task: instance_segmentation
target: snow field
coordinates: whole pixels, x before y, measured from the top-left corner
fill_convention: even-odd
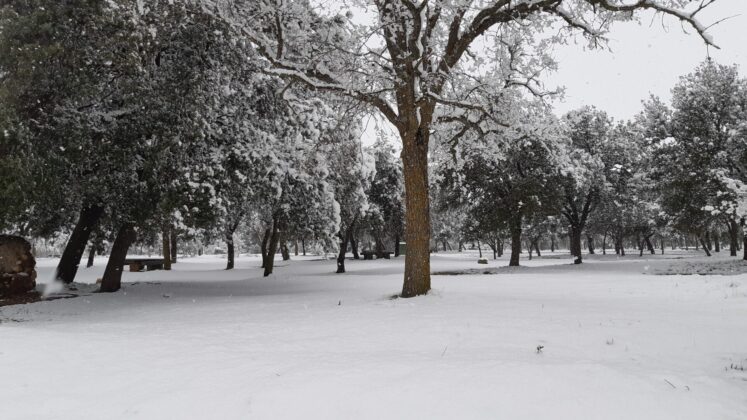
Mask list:
[[[390,299],[400,290],[403,259],[346,262],[347,274],[334,275],[335,261],[296,257],[291,262],[279,262],[275,275],[262,279],[257,256],[241,256],[234,271],[222,271],[223,258],[210,256],[180,260],[171,272],[125,273],[123,291],[113,294],[89,294],[81,284],[82,297],[0,308],[0,418],[5,419],[387,419],[439,418],[446,419],[747,419],[747,373],[738,368],[747,364],[747,276],[658,276],[646,274],[675,265],[702,261],[700,254],[680,253],[675,255],[617,258],[613,256],[589,258],[584,266],[572,266],[566,257],[548,257],[521,262],[529,267],[497,270],[499,274],[433,275],[433,293],[413,299]],[[433,254],[433,272],[478,269],[475,254]],[[93,284],[103,271],[104,258],[93,268],[80,270],[81,281]],[[39,260],[40,281],[51,278],[55,260]],[[490,260],[491,269],[507,263]]]

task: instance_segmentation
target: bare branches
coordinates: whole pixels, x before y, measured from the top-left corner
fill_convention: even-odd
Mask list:
[[[633,3],[625,4],[620,4],[614,3],[610,0],[586,0],[589,4],[600,7],[611,12],[632,12],[649,9],[666,15],[673,16],[694,29],[707,45],[719,48],[707,33],[707,29],[713,25],[705,26],[697,19],[697,15],[709,6],[713,4],[717,0],[701,0],[700,4],[694,11],[689,13],[685,11],[666,6],[655,0],[638,0]]]

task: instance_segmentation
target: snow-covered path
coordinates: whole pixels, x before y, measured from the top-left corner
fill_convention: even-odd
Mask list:
[[[0,419],[331,419],[441,418],[446,419],[747,419],[747,372],[732,367],[747,366],[747,276],[658,276],[643,274],[675,264],[702,260],[698,253],[659,257],[597,258],[581,267],[569,265],[567,258],[538,258],[519,270],[498,270],[499,274],[443,275],[433,276],[434,293],[414,299],[389,299],[401,286],[402,259],[387,261],[347,261],[348,274],[334,275],[334,262],[299,258],[280,264],[272,278],[261,278],[256,257],[241,257],[232,273],[220,270],[225,261],[213,256],[181,260],[172,272],[125,273],[126,287],[119,293],[0,308]],[[440,254],[433,257],[433,272],[481,268],[474,254]],[[91,283],[102,274],[104,261],[100,260],[94,268],[81,270],[82,279]],[[40,260],[40,280],[49,279],[55,260]]]

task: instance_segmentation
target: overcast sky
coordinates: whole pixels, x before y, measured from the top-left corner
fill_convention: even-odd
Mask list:
[[[665,18],[666,27],[662,27],[662,18],[655,19],[652,23],[650,17],[640,25],[635,23],[617,23],[609,35],[611,51],[585,50],[582,45],[557,46],[558,71],[545,77],[547,87],[566,86],[565,101],[556,103],[557,112],[561,114],[584,105],[594,105],[606,111],[616,119],[629,119],[641,110],[641,101],[653,93],[668,101],[670,97],[670,90],[677,82],[679,77],[690,72],[707,57],[707,50],[703,42],[689,27],[685,34],[682,27],[673,19]],[[701,17],[702,23],[709,24],[727,16],[740,15],[721,23],[709,30],[720,50],[710,49],[711,58],[722,64],[740,64],[740,74],[747,77],[747,0],[718,0]]]
[[[576,44],[557,46],[555,55],[559,66],[559,70],[544,77],[547,89],[565,85],[566,91],[564,99],[555,101],[554,106],[558,115],[585,105],[595,105],[617,120],[630,119],[641,110],[641,102],[653,93],[668,102],[671,98],[670,91],[681,76],[689,73],[710,54],[713,59],[722,64],[738,64],[742,75],[747,77],[747,0],[718,0],[701,14],[701,22],[707,25],[727,17],[733,17],[715,26],[708,31],[720,49],[707,49],[703,41],[689,27],[684,28],[673,18],[665,17],[662,24],[661,16],[652,20],[653,14],[643,14],[641,25],[635,22],[617,23],[609,34],[609,50],[589,50],[584,48],[585,43],[581,40]],[[364,144],[371,144],[375,140],[374,121],[367,117],[368,124],[363,137]],[[390,137],[397,143],[393,130]],[[389,132],[393,129],[383,124]]]

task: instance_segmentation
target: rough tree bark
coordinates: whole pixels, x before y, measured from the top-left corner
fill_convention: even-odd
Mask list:
[[[93,205],[82,208],[79,218],[67,243],[57,267],[56,274],[56,279],[65,283],[72,283],[76,275],[85,247],[88,242],[91,233],[103,214],[104,208],[97,205]]]
[[[405,261],[404,280],[401,296],[406,298],[425,294],[431,289],[430,268],[430,214],[428,168],[428,146],[429,128],[427,124],[424,128],[417,127],[404,130],[401,134],[403,145],[402,153],[405,193],[405,238],[407,245],[407,253]]]
[[[121,288],[121,278],[127,253],[130,246],[134,241],[136,237],[136,233],[133,224],[129,223],[124,223],[120,228],[112,247],[109,259],[104,272],[100,289],[101,292],[115,292]]]

